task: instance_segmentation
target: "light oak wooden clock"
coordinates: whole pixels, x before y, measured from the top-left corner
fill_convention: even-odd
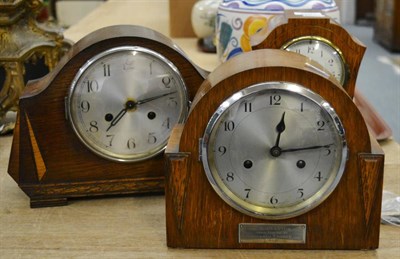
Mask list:
[[[351,98],[335,80],[316,63],[301,55],[281,50],[255,50],[233,58],[213,71],[201,86],[195,98],[186,123],[175,126],[167,147],[166,208],[167,244],[171,247],[198,248],[262,248],[285,249],[374,249],[378,247],[384,156],[374,139],[370,138],[365,122]]]
[[[339,24],[328,17],[309,12],[301,12],[287,11],[283,17],[277,17],[278,22],[267,31],[267,35],[260,34],[256,40],[261,42],[255,45],[252,49],[261,49],[265,48],[282,49],[298,53],[309,57],[319,63],[337,79],[351,97],[353,97],[359,68],[366,48],[359,40],[350,34]]]
[[[175,123],[182,123],[186,118],[190,101],[204,78],[204,72],[191,63],[182,51],[165,36],[144,27],[121,25],[103,28],[94,32],[78,42],[61,62],[55,71],[40,80],[29,84],[20,101],[18,121],[14,136],[9,169],[9,173],[30,198],[31,207],[51,206],[67,204],[68,198],[105,195],[114,195],[149,192],[160,192],[164,190],[164,167],[163,152],[172,129]]]
[[[253,39],[254,49],[261,49],[266,48],[281,49],[298,53],[308,57],[322,65],[327,71],[333,75],[353,99],[364,118],[371,133],[376,139],[381,140],[390,137],[392,133],[390,128],[380,117],[373,108],[356,88],[356,81],[363,56],[365,52],[366,48],[359,40],[351,35],[341,26],[333,20],[323,16],[319,13],[303,11],[286,11],[284,15],[274,18],[271,26],[262,31]]]

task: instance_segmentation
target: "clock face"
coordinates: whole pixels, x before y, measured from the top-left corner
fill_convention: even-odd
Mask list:
[[[251,86],[237,93],[222,103],[209,121],[201,143],[201,158],[208,179],[219,196],[233,207],[250,216],[269,219],[278,219],[294,217],[312,209],[325,200],[337,185],[344,171],[347,153],[344,129],[338,116],[329,104],[320,96],[297,84],[281,82],[271,82]]]
[[[174,124],[184,121],[188,110],[188,99],[185,84],[176,67],[168,60],[157,52],[141,47],[123,46],[107,50],[88,60],[73,80],[68,98],[68,117],[77,136],[90,150],[103,157],[112,160],[126,162],[143,160],[154,156],[164,150]]]
[[[303,36],[295,39],[285,44],[282,48],[286,50],[298,53],[308,57],[317,62],[321,65],[328,71],[343,85],[346,79],[346,70],[345,61],[343,56],[341,52],[333,43],[328,40],[321,37],[309,36]]]

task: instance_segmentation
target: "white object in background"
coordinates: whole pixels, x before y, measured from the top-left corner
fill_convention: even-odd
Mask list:
[[[191,18],[192,25],[194,32],[198,38],[205,38],[213,35],[215,31],[215,24],[217,12],[218,7],[222,0],[200,0],[195,3],[192,9]]]
[[[104,2],[103,0],[95,1],[97,0],[85,1],[79,1],[73,0],[69,1],[67,0],[65,1],[57,1],[55,6],[58,23],[62,26],[67,27],[73,25],[83,18],[89,13]]]
[[[382,205],[382,210],[381,215],[382,223],[387,224],[398,226],[400,226],[400,196],[394,193],[387,191],[383,190]]]
[[[336,2],[340,10],[341,16],[341,23],[344,24],[354,24],[355,22],[356,4],[356,0],[336,0]]]

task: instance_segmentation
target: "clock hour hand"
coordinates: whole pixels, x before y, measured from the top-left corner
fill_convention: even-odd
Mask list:
[[[276,129],[276,130],[278,133],[274,147],[279,147],[280,137],[282,133],[283,131],[284,133],[285,127],[286,129],[284,120],[285,116],[285,112],[283,112],[280,122],[277,124]]]
[[[127,108],[125,108],[121,110],[117,115],[111,122],[109,126],[106,131],[108,131],[120,121],[122,117],[126,114],[127,110]]]
[[[286,128],[284,120],[285,116],[285,112],[283,112],[280,122],[277,124],[276,129],[276,130],[278,134],[276,139],[275,144],[270,150],[270,154],[274,157],[279,157],[281,154],[281,149],[279,146],[281,133],[285,131]]]
[[[281,139],[281,135],[283,131],[284,132],[286,128],[285,123],[285,112],[283,112],[282,117],[275,129],[276,129],[276,132],[278,132],[278,136],[276,136],[275,145],[274,147],[279,147],[279,143]]]
[[[118,123],[126,113],[127,111],[136,107],[136,103],[134,101],[130,100],[128,100],[125,105],[125,106],[116,116],[110,123],[110,125],[107,129],[106,131],[108,131]]]
[[[332,145],[334,144],[328,144],[326,145],[318,145],[306,147],[295,148],[285,149],[281,149],[280,151],[281,153],[286,152],[292,152],[305,150],[309,150],[323,148],[328,148]]]
[[[136,104],[136,105],[140,105],[154,100],[170,95],[175,93],[178,91],[173,91],[175,92],[171,92],[155,96],[151,97],[141,100],[137,101]]]

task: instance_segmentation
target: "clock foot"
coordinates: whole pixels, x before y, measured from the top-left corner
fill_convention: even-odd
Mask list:
[[[30,201],[30,207],[33,208],[49,207],[60,206],[64,206],[68,204],[68,202],[67,198],[54,198],[50,199],[42,198],[31,198]]]

